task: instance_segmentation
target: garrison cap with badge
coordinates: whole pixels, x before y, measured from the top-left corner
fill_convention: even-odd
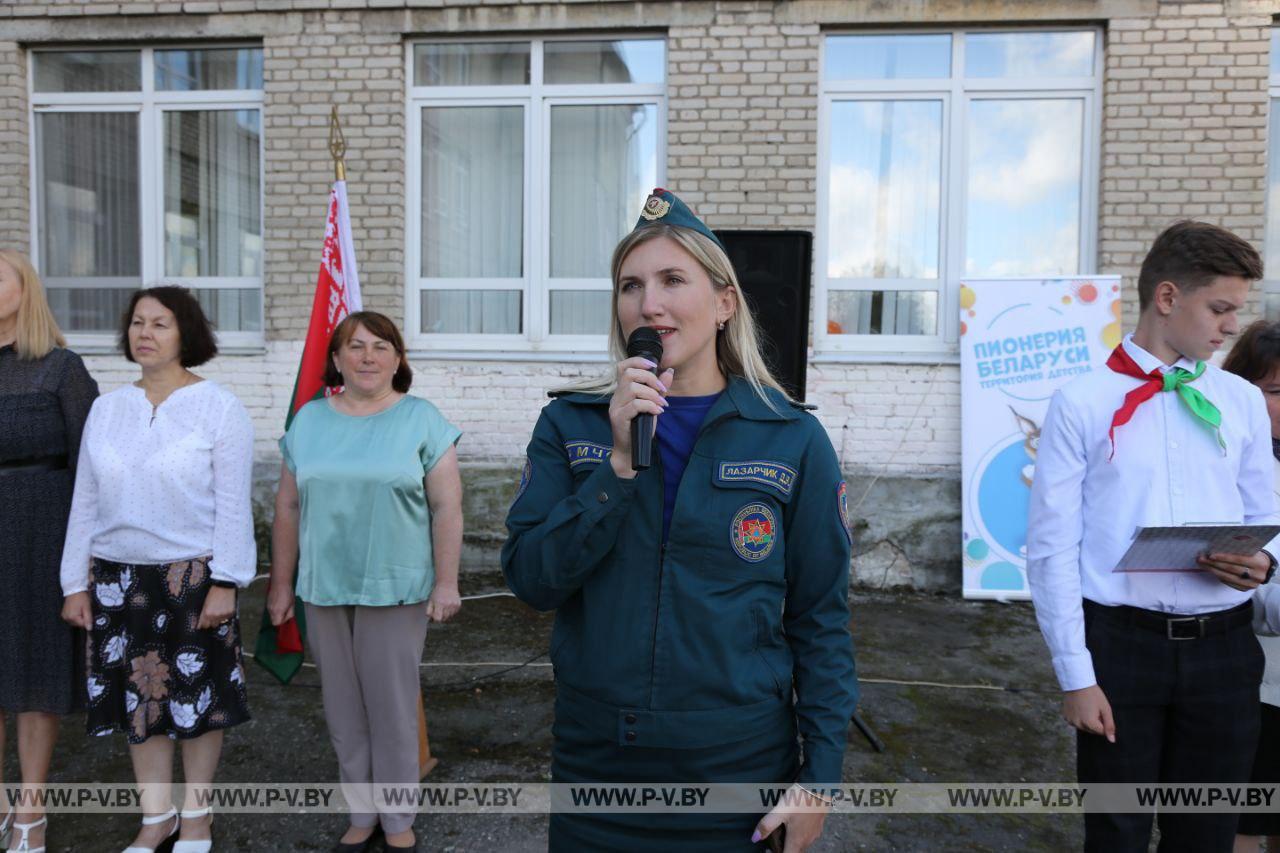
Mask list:
[[[655,188],[646,201],[633,231],[655,224],[663,224],[687,228],[708,237],[724,250],[723,245],[719,239],[693,212],[683,201],[670,191],[660,188]]]
[[[661,461],[630,480],[619,480],[608,461],[612,445],[608,394],[564,393],[545,406],[535,426],[520,487],[507,517],[508,538],[501,556],[506,581],[517,597],[539,610],[557,610],[550,648],[556,679],[556,720],[562,734],[570,726],[623,756],[598,767],[598,781],[636,781],[646,748],[686,750],[695,768],[702,755],[716,754],[715,767],[738,766],[763,778],[820,787],[839,784],[846,731],[858,697],[847,597],[851,536],[845,484],[826,429],[803,407],[768,387],[762,396],[742,377],[732,377],[704,419],[679,485],[667,541],[662,541],[664,493]],[[715,237],[673,193],[654,190],[636,228],[665,222]],[[804,740],[804,760],[796,772],[794,744],[797,730]],[[759,755],[788,755],[792,764],[779,760],[761,769]]]

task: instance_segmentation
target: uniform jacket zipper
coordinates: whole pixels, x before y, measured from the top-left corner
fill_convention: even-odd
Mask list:
[[[665,565],[665,558],[668,548],[668,541],[663,541],[660,548],[658,571],[658,579],[651,646],[650,690],[648,707],[652,710],[656,683],[656,656],[661,607],[662,584]],[[690,454],[695,451],[705,432],[711,428],[735,415],[736,411],[719,415],[714,421],[704,422],[700,427]],[[665,497],[665,483],[660,454],[655,453],[654,457],[659,477],[659,495]],[[654,439],[656,443],[657,436],[655,431]],[[679,486],[677,489],[677,503]]]

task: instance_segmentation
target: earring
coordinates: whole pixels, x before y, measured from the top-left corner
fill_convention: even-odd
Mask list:
[[[725,324],[722,320],[721,322],[719,322],[717,327],[719,331],[723,331],[725,328]]]

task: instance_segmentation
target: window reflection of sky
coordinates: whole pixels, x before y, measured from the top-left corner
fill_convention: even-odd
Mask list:
[[[545,45],[545,76],[547,84],[606,83],[660,84],[665,81],[665,43],[660,40],[625,40],[621,41],[548,41]]]
[[[1078,272],[1083,106],[1082,100],[975,100],[969,104],[967,235],[964,274],[997,276],[1070,274]]]
[[[829,189],[829,234],[828,275],[833,278],[937,278],[939,274],[939,246],[942,103],[931,100],[903,101],[850,101],[833,103],[831,113],[832,162]]]
[[[951,34],[921,34],[917,35],[862,35],[829,37],[826,42],[825,77],[830,80],[947,78],[951,76]]]
[[[1266,232],[1264,240],[1266,254],[1264,267],[1270,280],[1280,278],[1280,106],[1279,99],[1272,99],[1268,135],[1268,171]]]
[[[965,44],[966,76],[977,78],[1020,78],[1088,77],[1093,71],[1095,33],[1091,31],[1061,32],[972,33],[967,36]]]

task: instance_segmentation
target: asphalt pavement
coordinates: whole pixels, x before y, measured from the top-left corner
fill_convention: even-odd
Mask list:
[[[1059,694],[1029,603],[964,602],[956,597],[913,594],[854,593],[852,622],[861,686],[860,714],[886,748],[879,753],[853,728],[844,764],[847,782],[1069,782],[1074,779],[1074,737],[1059,717]],[[548,782],[553,683],[545,652],[553,620],[506,596],[467,601],[455,621],[430,627],[422,671],[432,750],[439,762],[427,782]],[[323,719],[317,673],[308,666],[286,687],[252,664],[248,671],[252,720],[228,733],[218,782],[334,782],[338,776]],[[1083,826],[1078,816],[1015,814],[862,814],[832,816],[814,853],[851,850],[1079,850]],[[425,814],[416,823],[422,851],[545,851],[545,815]],[[327,851],[346,825],[343,815],[255,815],[224,813],[215,818],[216,851]],[[129,783],[133,779],[124,736],[86,738],[81,715],[67,717],[55,756],[52,781]],[[136,816],[123,814],[51,815],[49,851],[120,851],[133,836]],[[259,581],[242,600],[241,617],[248,650],[257,634],[264,584]],[[504,591],[498,573],[470,572],[463,575],[464,596]],[[14,780],[17,768],[10,722],[4,778]]]

